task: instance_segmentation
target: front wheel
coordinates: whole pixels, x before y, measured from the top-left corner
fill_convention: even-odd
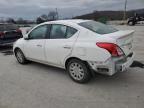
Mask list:
[[[67,67],[67,71],[69,74],[69,75],[72,79],[73,80],[76,82],[81,83],[87,83],[91,78],[91,74],[88,67],[83,61],[75,59],[73,59],[69,61]]]
[[[27,61],[23,53],[20,49],[18,49],[15,51],[15,55],[17,59],[17,61],[21,64],[26,64],[27,62]]]

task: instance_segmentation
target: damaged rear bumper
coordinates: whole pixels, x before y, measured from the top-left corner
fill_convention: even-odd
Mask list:
[[[91,69],[98,73],[107,75],[111,76],[118,72],[123,72],[127,70],[131,65],[133,63],[135,54],[134,53],[130,53],[129,55],[125,57],[123,56],[124,57],[111,58],[107,60],[107,61],[103,63],[104,62],[95,62],[89,61],[88,63]]]

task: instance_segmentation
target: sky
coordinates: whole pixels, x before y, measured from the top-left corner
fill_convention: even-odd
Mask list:
[[[0,0],[0,17],[11,17],[16,18],[21,17],[25,19],[34,19],[42,14],[48,14],[50,10],[51,11],[55,10],[57,7],[59,15],[62,18],[69,18],[75,16],[80,15],[91,12],[95,10],[123,10],[124,8],[124,4],[125,0]],[[127,5],[128,10],[133,9],[135,9],[144,8],[144,0],[128,0],[128,7]]]

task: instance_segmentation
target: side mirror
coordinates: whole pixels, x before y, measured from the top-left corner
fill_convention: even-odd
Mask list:
[[[28,40],[29,39],[28,34],[25,34],[24,37],[25,40]]]

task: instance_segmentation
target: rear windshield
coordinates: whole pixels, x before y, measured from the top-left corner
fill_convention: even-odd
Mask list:
[[[94,21],[89,21],[85,22],[79,23],[79,25],[92,31],[99,34],[107,34],[117,32],[118,30],[112,27],[98,22]]]
[[[14,26],[16,25],[8,24],[1,24],[0,27],[0,31],[8,31],[15,30],[19,27]]]

